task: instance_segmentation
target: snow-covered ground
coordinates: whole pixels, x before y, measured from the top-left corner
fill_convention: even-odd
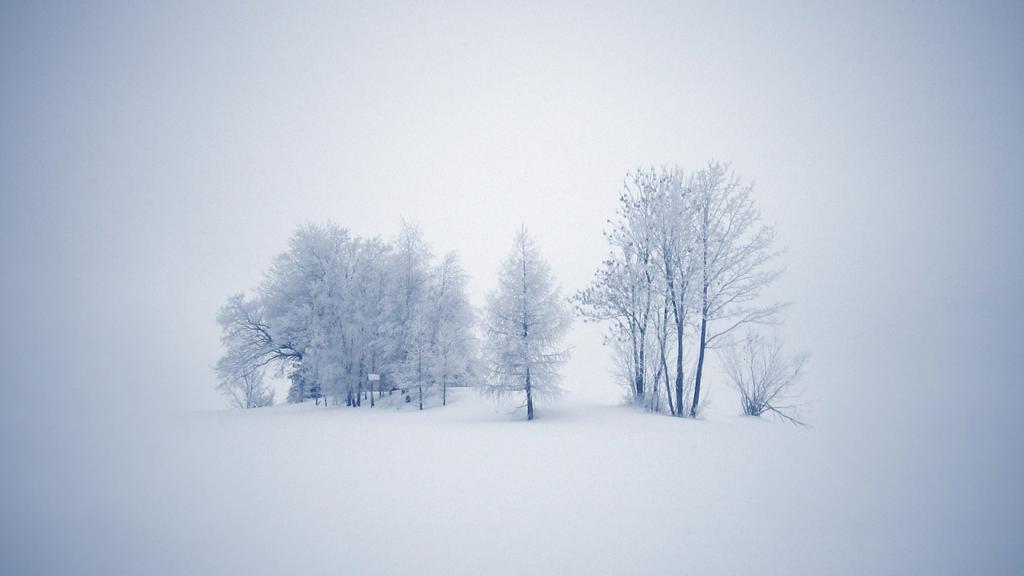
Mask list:
[[[541,405],[534,423],[467,390],[456,390],[449,407],[417,411],[385,405],[357,410],[308,404],[244,411],[205,412],[176,417],[128,448],[90,457],[82,477],[52,479],[51,506],[29,510],[37,529],[57,527],[57,532],[37,533],[28,525],[18,532],[25,566],[52,572],[148,574],[808,574],[954,573],[1007,565],[1006,544],[1019,536],[995,532],[983,524],[994,515],[983,495],[956,492],[968,484],[865,466],[825,431],[730,415],[730,405],[697,422],[649,415],[635,409],[572,397]]]

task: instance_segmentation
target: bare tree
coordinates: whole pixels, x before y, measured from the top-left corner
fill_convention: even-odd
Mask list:
[[[274,405],[274,390],[264,383],[264,371],[260,369],[251,369],[240,373],[232,371],[223,372],[219,371],[220,381],[218,388],[234,407],[243,409],[258,408]]]
[[[711,162],[706,168],[690,176],[688,186],[695,212],[695,237],[694,246],[698,269],[699,345],[690,415],[695,418],[698,409],[706,350],[737,328],[746,324],[770,321],[781,308],[782,304],[760,305],[755,303],[761,289],[776,279],[780,272],[765,267],[779,253],[772,250],[774,228],[759,224],[760,215],[750,195],[752,184],[744,185],[725,163]]]
[[[755,333],[748,333],[742,342],[724,349],[719,353],[728,378],[739,393],[744,415],[760,416],[766,413],[771,413],[784,420],[801,425],[805,424],[792,413],[796,406],[790,403],[792,387],[799,378],[808,357],[804,353],[791,358],[784,357],[782,340],[776,336],[768,338]]]
[[[272,336],[270,328],[264,316],[263,308],[259,301],[246,300],[243,294],[237,294],[230,297],[218,314],[218,322],[222,328],[221,340],[227,350],[215,367],[223,390],[236,388],[242,380],[257,373],[262,374],[262,369],[269,364],[277,363],[282,370],[287,366],[301,361],[303,355],[296,346],[282,339]]]
[[[654,251],[661,274],[662,297],[664,302],[661,322],[663,326],[659,333],[659,347],[661,355],[661,371],[664,375],[671,413],[676,416],[685,416],[684,409],[689,390],[685,383],[684,352],[685,330],[694,299],[691,287],[697,274],[694,241],[695,213],[691,190],[683,184],[683,171],[677,168],[672,170],[662,170],[660,174],[651,171],[647,177],[654,191],[649,197],[654,209],[649,223],[653,227]],[[675,335],[675,360],[674,367],[675,406],[672,405],[671,387],[668,380],[670,372],[665,358],[669,334]],[[671,325],[669,321],[669,311],[671,311]]]
[[[760,224],[760,216],[751,197],[752,186],[742,184],[726,165],[712,162],[705,168],[686,177],[680,168],[642,169],[629,173],[610,232],[605,234],[613,250],[596,274],[591,286],[574,297],[578,313],[589,321],[611,321],[611,332],[605,343],[615,343],[619,364],[628,375],[632,399],[660,412],[659,384],[664,383],[670,412],[675,416],[698,415],[706,351],[741,325],[771,321],[781,305],[758,304],[760,290],[780,274],[767,266],[778,253],[773,251],[774,229]],[[687,357],[697,356],[692,365],[687,365]],[[698,330],[687,330],[696,323]]]
[[[628,344],[616,347],[629,356],[619,359],[628,376],[631,399],[652,408],[658,400],[657,396],[648,396],[661,374],[662,335],[663,324],[657,317],[663,310],[660,300],[660,266],[656,261],[656,222],[661,218],[662,198],[670,186],[674,172],[638,170],[629,174],[619,199],[619,207],[611,231],[604,233],[612,249],[590,286],[573,297],[578,314],[588,321],[611,321],[611,332],[605,343]],[[658,357],[651,356],[652,335],[658,342]],[[648,377],[651,372],[656,378],[652,384]]]

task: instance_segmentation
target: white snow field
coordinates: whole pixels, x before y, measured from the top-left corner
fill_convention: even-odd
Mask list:
[[[733,406],[725,400],[703,420],[681,420],[567,396],[556,402],[541,403],[534,423],[467,390],[454,390],[451,405],[418,411],[381,405],[354,409],[303,404],[252,410],[193,413],[151,428],[163,432],[147,434],[141,422],[137,455],[111,448],[102,459],[90,456],[91,471],[80,477],[50,479],[58,503],[24,512],[45,528],[36,534],[29,525],[16,532],[35,553],[19,558],[40,573],[169,574],[534,574],[851,574],[960,573],[1007,567],[1007,545],[1020,536],[998,529],[1000,502],[985,495],[1013,493],[992,474],[964,475],[965,462],[934,462],[927,473],[908,472],[902,452],[876,448],[868,459],[823,430],[730,415]]]

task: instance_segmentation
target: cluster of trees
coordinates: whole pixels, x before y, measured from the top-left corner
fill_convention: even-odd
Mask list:
[[[528,420],[534,418],[536,399],[558,393],[559,371],[570,352],[560,344],[572,321],[568,302],[560,296],[551,271],[524,228],[516,235],[512,251],[499,270],[497,288],[489,297],[482,318],[483,347],[478,346],[476,316],[466,296],[467,277],[453,253],[436,260],[416,227],[406,224],[393,242],[355,237],[342,228],[331,224],[303,226],[296,232],[250,300],[239,294],[231,297],[218,315],[226,352],[216,366],[222,391],[237,407],[248,408],[273,404],[273,395],[262,379],[268,366],[291,379],[288,402],[332,400],[354,407],[399,388],[421,408],[435,395],[446,405],[448,386],[472,384],[493,395],[522,397]],[[763,225],[751,195],[752,185],[743,183],[727,164],[713,162],[691,174],[677,168],[641,169],[628,174],[610,230],[605,235],[612,249],[590,285],[569,299],[584,320],[607,322],[610,327],[606,342],[612,346],[631,400],[653,411],[693,417],[698,416],[708,350],[719,350],[726,376],[739,393],[744,413],[757,416],[767,413],[798,423],[785,399],[803,367],[805,356],[784,357],[781,341],[749,331],[749,326],[774,321],[783,305],[760,303],[761,290],[778,277],[773,227]],[[736,345],[733,335],[746,326],[746,340]],[[380,375],[375,389],[367,375]]]
[[[386,391],[402,389],[415,396],[420,408],[434,395],[446,404],[448,387],[468,384],[477,368],[477,345],[473,330],[474,314],[467,298],[466,275],[453,253],[436,260],[416,227],[405,224],[394,243],[356,237],[338,226],[309,224],[294,232],[287,251],[277,257],[252,299],[240,294],[230,297],[218,316],[226,351],[216,366],[222,392],[237,406],[245,408],[272,404],[273,398],[263,381],[263,372],[270,367],[291,380],[288,402],[301,402],[308,399],[357,406],[368,400],[371,406]],[[369,374],[380,375],[375,386]]]
[[[606,342],[614,348],[631,399],[654,411],[667,411],[676,416],[696,416],[700,409],[701,390],[708,349],[731,348],[731,335],[740,327],[772,321],[783,305],[758,303],[760,290],[776,279],[780,271],[770,266],[778,252],[773,249],[774,229],[760,223],[760,216],[751,196],[752,185],[743,183],[726,164],[712,162],[702,169],[688,174],[679,168],[641,169],[629,174],[620,197],[617,213],[606,236],[612,250],[589,287],[573,296],[577,311],[585,320],[609,322],[610,329]]]
[[[423,409],[425,400],[439,396],[441,405],[447,405],[448,387],[472,384],[496,396],[522,396],[528,419],[535,418],[535,399],[558,394],[558,368],[568,359],[568,351],[558,346],[571,322],[571,314],[554,281],[550,269],[524,228],[517,234],[512,252],[499,272],[499,286],[488,298],[483,325],[486,338],[481,355],[476,334],[476,317],[467,297],[467,278],[453,252],[436,261],[417,227],[405,224],[394,243],[355,237],[339,226],[310,224],[299,229],[291,238],[288,251],[278,256],[251,300],[240,294],[230,297],[218,316],[226,351],[216,366],[222,393],[238,408],[253,408],[273,404],[273,393],[263,380],[268,367],[291,380],[287,401],[343,402],[354,408],[400,388]],[[371,373],[380,377],[376,388],[368,377]]]

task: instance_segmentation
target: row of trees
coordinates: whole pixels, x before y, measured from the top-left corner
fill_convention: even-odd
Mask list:
[[[448,386],[472,383],[492,395],[522,397],[528,420],[534,418],[536,398],[558,394],[559,370],[569,356],[561,343],[573,319],[548,266],[525,229],[518,231],[512,251],[498,272],[498,288],[490,295],[482,318],[483,350],[478,349],[476,318],[466,295],[466,276],[453,253],[436,260],[416,227],[405,224],[393,243],[355,237],[341,227],[308,225],[297,231],[250,300],[239,294],[230,298],[219,315],[226,352],[217,365],[223,392],[240,408],[272,404],[273,396],[262,380],[267,366],[290,378],[289,402],[336,400],[352,407],[397,388],[414,393],[420,409],[436,393],[446,405]],[[785,358],[780,342],[749,331],[743,344],[735,345],[733,335],[742,327],[775,321],[783,305],[760,303],[761,290],[778,277],[773,228],[762,224],[750,190],[726,164],[714,162],[691,174],[676,168],[639,170],[628,175],[607,237],[611,250],[589,286],[569,299],[584,320],[606,322],[610,328],[606,342],[612,346],[632,401],[653,411],[693,417],[698,416],[708,350],[719,349],[726,376],[739,392],[744,414],[772,413],[795,422],[784,399],[803,368],[804,357]],[[376,391],[366,376],[380,375]]]
[[[415,393],[420,410],[433,395],[446,405],[448,386],[473,383],[494,396],[522,396],[528,419],[535,418],[535,399],[558,394],[559,367],[568,359],[568,350],[559,346],[571,322],[571,314],[555,283],[550,269],[524,228],[516,235],[513,250],[499,271],[499,287],[489,296],[483,320],[484,352],[479,354],[474,315],[466,294],[466,276],[453,253],[435,261],[418,228],[405,224],[394,243],[354,237],[342,228],[330,224],[302,226],[291,238],[288,251],[279,256],[251,300],[240,294],[230,297],[218,316],[226,351],[216,366],[222,392],[236,407],[251,408],[273,404],[273,394],[262,378],[268,367],[291,379],[288,402],[332,400],[357,407],[397,388]],[[380,383],[374,390],[368,374],[378,374]]]
[[[607,341],[616,353],[631,399],[655,411],[666,410],[675,416],[698,415],[708,349],[731,348],[731,336],[739,327],[773,321],[783,305],[758,303],[761,290],[778,277],[780,271],[770,265],[778,253],[773,247],[774,229],[760,223],[760,216],[751,196],[752,185],[743,183],[726,164],[714,162],[691,174],[677,168],[639,170],[628,175],[610,231],[605,234],[612,250],[595,275],[592,285],[573,296],[577,311],[584,319],[610,323]],[[752,347],[763,341],[754,338]]]
[[[216,366],[222,392],[239,408],[271,404],[273,399],[262,379],[268,367],[291,380],[288,402],[332,400],[351,406],[375,403],[375,395],[398,388],[414,392],[421,410],[426,399],[436,394],[446,404],[448,386],[467,384],[477,369],[477,345],[472,328],[474,317],[466,292],[466,276],[454,254],[435,259],[417,227],[405,224],[394,243],[356,237],[337,225],[307,225],[301,228],[290,238],[289,249],[278,257],[250,300],[241,294],[230,297],[218,316],[226,352]],[[380,375],[376,390],[367,375]]]

